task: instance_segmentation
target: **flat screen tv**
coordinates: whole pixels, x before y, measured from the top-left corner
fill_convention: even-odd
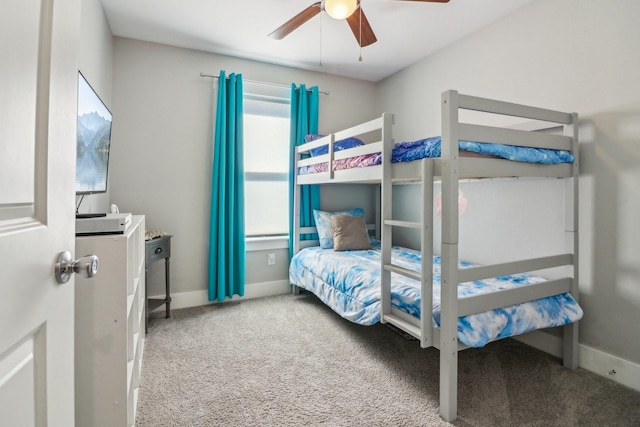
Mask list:
[[[100,193],[106,192],[108,175],[112,121],[111,113],[81,73],[79,71],[78,79],[77,143],[76,158],[76,194],[81,195]]]

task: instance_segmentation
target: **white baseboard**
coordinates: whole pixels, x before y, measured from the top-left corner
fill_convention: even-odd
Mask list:
[[[637,391],[640,391],[640,365],[620,358],[596,349],[584,345],[580,345],[579,363],[580,367],[595,373],[606,377],[616,382],[624,385]]]
[[[226,301],[237,301],[283,294],[291,293],[291,286],[287,280],[276,281],[259,283],[245,284],[245,293],[243,297],[236,296]],[[208,290],[202,290],[198,291],[171,293],[171,308],[176,309],[200,306],[217,303],[217,301],[208,301]],[[164,298],[164,294],[160,296],[150,296],[153,298]],[[164,306],[158,308],[158,310],[163,310]]]
[[[612,355],[583,344],[579,344],[579,367],[605,377],[613,381],[640,392],[640,365]],[[562,338],[542,331],[535,331],[530,333],[516,337],[515,339],[559,358],[562,358]]]

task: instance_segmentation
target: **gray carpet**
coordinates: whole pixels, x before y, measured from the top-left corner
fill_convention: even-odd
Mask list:
[[[146,340],[136,421],[136,426],[448,426],[438,415],[438,378],[439,352],[434,349],[421,349],[419,344],[380,324],[367,327],[353,324],[339,317],[310,294],[288,295],[172,311],[171,319],[164,319],[160,313],[152,317]],[[457,426],[640,426],[640,393],[584,370],[571,371],[564,368],[558,359],[510,339],[491,344],[482,349],[471,349],[459,353],[459,401]]]

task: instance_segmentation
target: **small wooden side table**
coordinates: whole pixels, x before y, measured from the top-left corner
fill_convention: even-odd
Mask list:
[[[148,326],[150,313],[162,305],[166,305],[166,318],[170,318],[170,305],[171,301],[170,290],[170,267],[171,245],[171,235],[165,235],[145,241],[145,329],[145,333],[148,332]],[[162,259],[165,260],[165,298],[149,298],[148,289],[149,289],[148,276],[149,269],[151,264]]]

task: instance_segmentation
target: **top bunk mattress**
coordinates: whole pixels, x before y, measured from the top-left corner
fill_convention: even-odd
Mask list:
[[[459,141],[459,150],[463,153],[472,153],[477,155],[530,163],[545,164],[554,164],[573,163],[576,158],[568,151],[490,143],[482,143],[471,141]],[[394,144],[391,163],[409,162],[425,158],[436,158],[441,157],[441,136],[436,136],[409,142],[402,142]],[[333,170],[341,170],[372,166],[381,164],[382,157],[380,152],[339,159],[333,161]],[[325,172],[329,171],[327,162],[298,167],[298,174],[302,175]],[[356,138],[351,138],[334,142],[334,151],[340,151],[365,144]],[[312,155],[327,154],[327,145],[319,147]],[[305,138],[307,142],[317,139],[318,135],[309,135]]]
[[[289,271],[290,282],[313,293],[332,309],[346,319],[361,325],[371,325],[380,321],[381,306],[380,297],[380,241],[373,241],[371,250],[348,251],[340,252],[319,247],[310,247],[302,250],[292,258]],[[458,339],[469,347],[481,347],[494,340],[517,335],[543,328],[565,325],[579,320],[583,314],[582,310],[570,294],[566,293],[458,318]],[[458,295],[460,299],[470,296],[490,293],[494,291],[544,282],[544,278],[531,275],[521,274],[463,283],[458,286]],[[392,272],[391,287],[391,303],[393,307],[416,317],[420,318],[420,282]],[[420,270],[421,255],[417,251],[394,246],[392,250],[392,263],[416,272]],[[437,328],[440,324],[440,257],[436,256],[433,261],[433,323]],[[473,266],[470,262],[460,261],[460,268]]]

